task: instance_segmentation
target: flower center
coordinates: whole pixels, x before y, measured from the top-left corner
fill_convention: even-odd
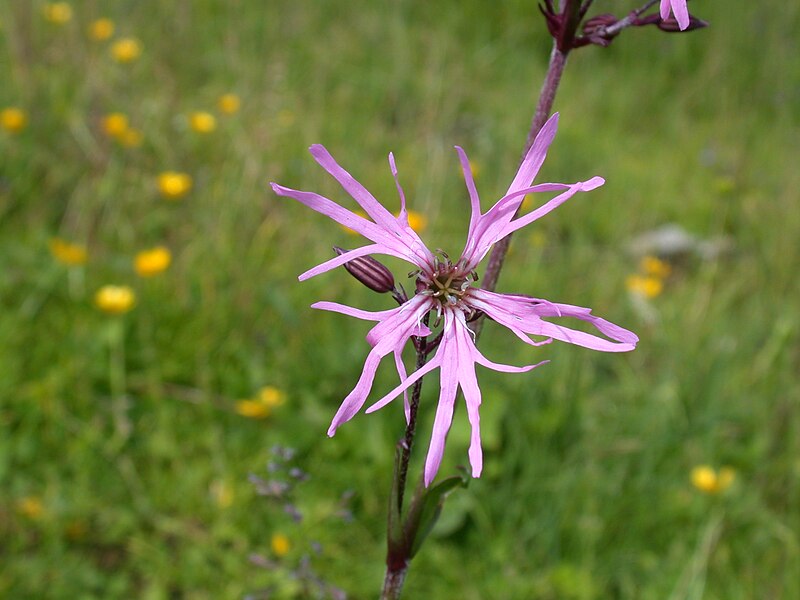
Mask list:
[[[471,284],[478,279],[477,272],[464,272],[460,261],[454,265],[446,254],[440,251],[442,258],[436,257],[433,272],[420,271],[418,275],[418,293],[430,296],[439,300],[442,305],[455,306],[460,302],[469,289]]]

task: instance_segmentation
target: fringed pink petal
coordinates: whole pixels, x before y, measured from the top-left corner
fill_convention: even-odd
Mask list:
[[[326,272],[343,265],[351,260],[362,256],[374,254],[385,254],[405,258],[391,249],[379,244],[373,244],[351,250],[328,260],[302,273],[298,278],[301,282]]]
[[[559,113],[554,113],[542,127],[538,133],[531,147],[527,153],[506,193],[506,195],[523,188],[529,187],[535,178],[546,157],[548,149],[554,139],[558,127]]]
[[[426,487],[430,485],[437,473],[442,460],[446,438],[452,422],[455,400],[458,387],[458,349],[451,346],[455,340],[453,332],[447,332],[448,326],[446,321],[444,337],[437,354],[442,356],[442,362],[440,372],[440,394],[429,447],[426,458],[424,469],[424,483]]]
[[[378,243],[385,234],[382,229],[375,223],[358,215],[327,198],[315,193],[291,189],[275,183],[271,183],[272,190],[278,195],[293,198],[313,210],[330,218],[340,224],[368,238]]]
[[[335,178],[346,192],[353,197],[356,201],[374,221],[385,229],[392,229],[395,225],[395,216],[376,200],[372,194],[349,173],[338,164],[325,147],[319,144],[311,145],[309,150],[316,161],[331,175]]]
[[[414,372],[404,381],[379,400],[367,408],[365,412],[370,413],[374,412],[382,408],[388,404],[417,381],[424,376],[440,366],[440,361],[435,357],[422,367]]]
[[[471,214],[469,226],[469,230],[472,231],[481,215],[480,208],[480,202],[472,173],[472,168],[465,152],[460,146],[455,146],[456,150],[458,154],[462,169],[462,171],[470,199],[471,209]]]
[[[368,311],[333,302],[324,301],[320,301],[311,305],[311,308],[338,313],[364,320],[375,321],[381,321],[387,318],[398,309],[393,309],[382,311]]]
[[[690,17],[686,0],[672,0],[671,5],[672,10],[679,25],[680,30],[686,30],[690,24]]]

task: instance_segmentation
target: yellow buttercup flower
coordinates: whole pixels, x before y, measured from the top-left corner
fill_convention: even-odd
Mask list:
[[[129,63],[135,61],[141,54],[142,50],[140,42],[133,38],[121,38],[112,45],[110,50],[113,58],[120,63]]]
[[[142,132],[137,129],[132,128],[128,128],[125,132],[120,135],[118,139],[120,143],[124,146],[129,147],[137,147],[141,146],[143,140],[143,136]]]
[[[664,279],[670,275],[672,269],[669,263],[654,256],[649,256],[649,255],[642,258],[640,262],[640,268],[642,272],[649,276]]]
[[[635,275],[630,275],[626,280],[626,288],[632,293],[650,299],[654,298],[661,294],[663,290],[663,283],[661,279],[654,277]]]
[[[46,20],[52,23],[60,25],[64,24],[70,21],[72,17],[72,8],[68,3],[64,2],[47,3],[43,8],[43,14]]]
[[[469,161],[469,165],[470,169],[473,179],[478,179],[482,171],[482,164],[477,161]]]
[[[191,190],[193,183],[191,176],[185,173],[172,171],[168,171],[158,175],[158,187],[160,192],[165,198],[174,200],[183,197]]]
[[[190,114],[189,119],[189,123],[192,130],[199,133],[209,133],[215,130],[216,126],[216,118],[211,113],[203,111],[197,111]]]
[[[115,112],[107,115],[103,118],[102,125],[103,130],[109,137],[120,138],[128,131],[129,125],[128,117],[124,113]]]
[[[140,252],[135,256],[134,263],[134,268],[137,274],[142,277],[150,277],[165,271],[170,265],[172,258],[171,252],[167,247],[159,246],[148,250]]]
[[[52,238],[49,243],[51,253],[56,260],[65,265],[70,266],[82,265],[86,263],[88,256],[87,250],[85,246],[68,242],[60,238]]]
[[[0,127],[11,133],[17,133],[21,131],[26,127],[28,120],[26,112],[18,107],[8,107],[0,110]]]
[[[232,93],[227,93],[220,97],[217,104],[219,111],[224,114],[233,114],[239,111],[241,103],[239,96]]]
[[[707,465],[699,465],[692,469],[690,476],[692,483],[696,489],[708,494],[717,494],[723,492],[729,488],[735,480],[736,476],[735,470],[729,467],[723,467],[718,471]]]
[[[92,22],[88,27],[88,36],[95,41],[104,41],[111,38],[115,30],[115,26],[112,20],[107,18],[99,18]]]
[[[271,539],[271,548],[274,555],[278,557],[284,557],[290,550],[291,544],[287,536],[281,533],[275,533]]]
[[[423,232],[427,227],[427,218],[420,213],[413,211],[408,211],[408,218],[409,224],[412,229],[418,233]]]
[[[96,306],[101,310],[107,313],[116,315],[123,314],[131,310],[135,303],[135,293],[130,287],[126,286],[106,285],[98,290],[94,298]]]
[[[29,496],[23,498],[18,501],[16,506],[18,513],[32,520],[36,520],[42,517],[45,511],[44,505],[41,499],[35,496]]]
[[[242,416],[255,419],[263,419],[268,417],[271,413],[271,409],[269,406],[258,400],[239,400],[236,404],[236,412]]]
[[[272,386],[265,386],[259,390],[258,394],[256,399],[263,404],[271,408],[279,406],[283,404],[285,400],[285,393],[277,388]]]

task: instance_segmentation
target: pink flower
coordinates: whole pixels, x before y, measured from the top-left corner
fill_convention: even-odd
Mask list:
[[[404,259],[417,267],[416,295],[398,308],[373,313],[331,302],[317,302],[311,307],[377,322],[366,338],[371,347],[358,382],[342,403],[327,433],[332,436],[340,425],[352,418],[364,405],[371,390],[378,365],[385,356],[393,354],[401,384],[366,409],[368,413],[385,406],[430,371],[440,369],[440,395],[423,477],[427,486],[435,477],[442,459],[446,436],[451,424],[458,387],[462,389],[472,430],[469,454],[473,477],[479,477],[482,469],[479,408],[482,400],[474,365],[505,372],[526,372],[548,361],[521,367],[498,364],[489,360],[477,349],[466,321],[482,313],[507,328],[528,345],[539,346],[555,339],[601,351],[620,352],[633,350],[638,340],[635,334],[591,314],[590,309],[523,296],[494,293],[475,287],[476,268],[495,242],[548,213],[578,192],[594,190],[605,182],[600,176],[572,184],[550,183],[532,185],[557,130],[557,113],[541,129],[505,195],[483,214],[466,154],[456,146],[472,207],[466,246],[457,262],[433,254],[408,224],[405,196],[399,183],[393,154],[388,155],[402,205],[399,216],[394,216],[348,173],[339,166],[321,144],[309,149],[319,164],[335,178],[369,216],[365,218],[318,194],[291,189],[272,183],[275,193],[292,198],[368,238],[372,243],[329,260],[300,275],[302,281],[368,254],[386,254]],[[424,318],[434,312],[437,323],[443,321],[439,345],[430,361],[408,376],[400,353],[412,337],[432,335]],[[515,212],[529,192],[561,192],[536,210],[514,219]],[[545,320],[555,317],[573,317],[590,323],[606,338],[582,332]],[[405,399],[406,419],[410,407]]]
[[[669,18],[671,12],[674,14],[681,31],[687,29],[690,23],[690,19],[687,4],[687,0],[660,0],[660,17],[665,20]]]

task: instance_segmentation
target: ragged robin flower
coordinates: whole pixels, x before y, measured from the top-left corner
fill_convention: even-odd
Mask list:
[[[26,112],[18,107],[6,107],[0,111],[0,127],[10,133],[19,133],[26,127],[28,120]]]
[[[333,436],[338,427],[355,416],[363,408],[372,387],[380,361],[393,353],[401,384],[366,409],[370,413],[388,404],[427,373],[440,369],[440,395],[424,470],[424,483],[429,485],[439,469],[459,387],[463,393],[472,430],[469,453],[473,477],[481,476],[483,459],[480,439],[479,410],[482,398],[475,371],[475,364],[501,372],[526,372],[548,361],[521,367],[493,363],[478,350],[468,323],[482,314],[505,327],[525,343],[538,347],[555,339],[601,351],[618,352],[634,350],[639,338],[633,333],[591,314],[590,309],[526,296],[495,293],[476,287],[478,265],[496,242],[549,213],[577,193],[593,190],[605,182],[600,176],[572,184],[546,183],[531,186],[557,130],[558,115],[553,115],[541,129],[505,195],[483,214],[467,157],[461,147],[457,149],[471,204],[471,215],[466,245],[456,261],[441,251],[434,255],[410,226],[404,193],[399,183],[393,154],[388,157],[402,206],[398,217],[392,214],[331,157],[321,144],[310,148],[312,156],[355,200],[368,216],[363,217],[318,194],[295,190],[273,183],[272,188],[278,195],[290,197],[369,239],[371,243],[330,259],[300,275],[300,281],[316,276],[364,255],[386,254],[414,264],[416,294],[396,309],[371,312],[331,302],[317,302],[311,307],[378,322],[366,336],[370,349],[356,387],[347,395],[334,418],[327,434]],[[440,323],[435,354],[426,364],[408,376],[402,358],[402,350],[413,337],[429,336]],[[525,195],[536,192],[561,192],[535,210],[514,218]],[[568,328],[547,319],[571,317],[590,323],[606,338]],[[404,409],[409,419],[408,397]]]
[[[68,266],[76,266],[85,264],[87,260],[88,256],[86,247],[82,245],[69,242],[60,238],[52,238],[49,243],[51,253],[56,260],[61,263]]]

